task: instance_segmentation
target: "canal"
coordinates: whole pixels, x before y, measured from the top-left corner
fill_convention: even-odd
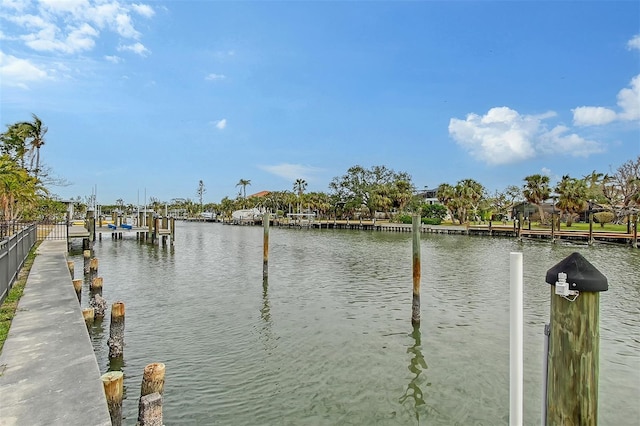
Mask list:
[[[169,425],[473,425],[507,424],[509,411],[509,252],[522,251],[524,260],[524,417],[526,425],[540,424],[542,400],[544,325],[549,319],[550,286],[544,282],[546,270],[577,250],[609,279],[609,291],[601,293],[599,424],[633,425],[640,419],[640,325],[640,251],[624,247],[551,244],[547,241],[519,242],[512,239],[424,234],[421,240],[422,264],[422,323],[418,330],[411,326],[412,262],[410,233],[271,228],[269,282],[262,283],[262,228],[204,223],[178,222],[175,247],[159,247],[137,242],[132,236],[119,241],[105,238],[94,245],[108,305],[120,300],[126,304],[125,350],[122,363],[110,363],[108,356],[108,317],[92,326],[91,333],[101,373],[113,368],[125,371],[124,424],[135,425],[143,367],[152,362],[165,362],[164,424]],[[76,265],[83,264],[80,251],[71,252]],[[84,285],[82,305],[88,305],[88,282]]]

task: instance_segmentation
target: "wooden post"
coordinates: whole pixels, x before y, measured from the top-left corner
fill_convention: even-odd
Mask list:
[[[547,272],[546,281],[551,287],[549,350],[547,356],[547,367],[546,425],[597,425],[599,358],[599,292],[608,290],[607,279],[578,253],[574,253]]]
[[[81,296],[83,280],[81,279],[75,279],[72,281],[74,289],[75,290],[78,301],[81,302]]]
[[[98,267],[99,263],[98,259],[94,257],[90,259],[90,274],[93,275],[97,274],[98,272]]]
[[[162,397],[159,393],[153,393],[141,397],[139,401],[139,409],[137,426],[163,426]]]
[[[125,306],[123,302],[115,302],[112,306],[111,312],[110,335],[108,340],[109,352],[109,358],[121,357],[123,355],[124,341],[125,315]]]
[[[90,287],[90,291],[93,292],[100,293],[102,292],[103,284],[103,278],[101,277],[94,277],[91,282]]]
[[[144,369],[141,387],[141,396],[145,396],[154,393],[163,394],[165,378],[165,372],[166,368],[164,363],[154,363],[147,365]]]
[[[72,279],[73,279],[75,270],[74,263],[73,261],[67,261],[68,268]]]
[[[95,312],[94,308],[83,308],[82,312],[83,316],[84,319],[87,324],[88,325],[94,321],[95,313]]]
[[[412,232],[413,272],[413,288],[412,311],[412,317],[411,321],[413,325],[420,325],[420,288],[421,270],[420,247],[420,215],[413,215],[412,220]]]
[[[268,277],[268,270],[269,248],[269,228],[270,214],[266,212],[263,216],[264,237],[263,242],[263,280],[266,280]]]
[[[170,223],[170,230],[171,228],[170,235],[170,245],[174,246],[175,234],[175,226],[176,220],[175,222],[175,217],[172,217]]]
[[[100,319],[104,318],[105,313],[107,305],[106,300],[102,298],[100,294],[95,294],[93,298],[90,300],[89,305],[95,309],[95,316],[94,314],[95,319]]]
[[[151,239],[152,243],[153,241],[153,225],[154,227],[153,215],[152,213],[148,213],[147,216],[147,220],[148,230],[147,239]]]
[[[636,213],[634,216],[633,234],[632,241],[632,247],[638,248],[638,235],[637,231],[638,221],[638,216]]]
[[[593,211],[592,213],[591,208],[590,206],[589,213],[589,232],[588,245],[592,245],[594,240],[593,239]]]
[[[101,377],[109,411],[112,425],[115,426],[122,426],[122,403],[124,390],[123,383],[123,372],[119,371],[111,371],[102,375]]]
[[[87,249],[83,250],[83,271],[85,275],[90,273],[90,268],[91,250]]]

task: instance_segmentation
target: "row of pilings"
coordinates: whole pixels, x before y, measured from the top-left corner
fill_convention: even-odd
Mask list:
[[[94,257],[91,249],[86,247],[83,251],[83,278],[75,279],[75,270],[74,263],[69,260],[68,265],[78,302],[82,305],[83,284],[88,281],[88,307],[82,309],[82,313],[90,335],[93,329],[92,325],[102,322],[107,312],[107,301],[102,297],[104,281],[98,274],[99,259]],[[151,363],[144,368],[138,407],[138,417],[137,426],[163,426],[163,413],[162,409],[165,371],[165,365],[161,363]],[[122,366],[123,362],[125,342],[125,304],[121,301],[116,301],[111,304],[109,337],[107,343],[109,350],[110,365]],[[123,424],[122,407],[124,395],[124,373],[120,370],[110,370],[103,374],[101,378],[112,425],[119,426]]]

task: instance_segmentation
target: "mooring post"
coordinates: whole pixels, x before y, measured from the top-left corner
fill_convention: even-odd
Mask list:
[[[88,304],[95,309],[94,318],[96,319],[100,319],[104,318],[105,313],[107,305],[106,300],[99,294],[95,294],[91,299]]]
[[[100,294],[102,294],[103,284],[103,278],[101,277],[93,277],[90,283],[90,292]]]
[[[116,302],[112,304],[111,312],[110,335],[108,340],[109,352],[109,358],[115,358],[123,356],[124,340],[125,316],[125,306],[123,302]]]
[[[632,217],[634,217],[633,226],[632,246],[633,247],[638,248],[638,234],[637,230],[638,224],[638,215],[637,213]]]
[[[263,280],[268,279],[268,270],[269,248],[269,230],[270,214],[266,212],[263,216],[263,227],[264,231],[263,246]]]
[[[162,397],[164,388],[165,364],[161,363],[153,363],[146,366],[143,373],[143,377],[141,387],[141,396],[139,401],[138,422],[138,426],[162,426],[163,422],[162,403]]]
[[[108,409],[111,417],[111,422],[113,426],[122,426],[122,415],[123,385],[123,372],[119,371],[111,371],[102,375],[101,378],[107,402]]]
[[[93,323],[95,315],[95,311],[94,308],[83,308],[82,312],[84,320],[88,327],[91,323]]]
[[[90,268],[91,250],[89,249],[84,249],[83,252],[83,271],[85,275],[89,274],[90,272]]]
[[[90,259],[90,267],[89,265],[90,271],[90,275],[93,276],[97,274],[98,272],[98,267],[99,263],[98,258],[93,257],[93,258]]]
[[[599,356],[599,292],[608,290],[607,278],[577,252],[572,254],[546,272],[546,282],[551,285],[549,351],[547,355],[547,368],[546,425],[597,425]]]
[[[412,249],[413,257],[412,255],[413,285],[412,312],[411,322],[414,326],[420,324],[420,288],[421,270],[420,247],[420,215],[413,215],[412,220]]]
[[[77,298],[80,303],[81,301],[81,296],[83,280],[81,279],[74,279],[73,281],[72,279],[73,286],[76,293]]]
[[[75,270],[74,263],[73,261],[67,261],[68,268],[72,279],[74,278],[74,274]]]
[[[170,245],[174,246],[175,234],[175,223],[176,225],[175,217],[172,217],[170,223]]]

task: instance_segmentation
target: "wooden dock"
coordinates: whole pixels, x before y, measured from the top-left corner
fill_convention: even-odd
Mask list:
[[[555,241],[583,242],[589,244],[602,243],[629,244],[638,249],[638,242],[637,233],[609,232],[598,231],[594,230],[591,234],[587,231],[577,230],[564,230],[551,232],[551,229],[518,229],[514,226],[496,225],[420,225],[420,232],[425,233],[459,235],[508,237],[521,239],[543,239]],[[370,230],[385,232],[412,232],[412,224],[392,223],[384,221],[362,220],[332,220],[298,221],[275,220],[271,223],[276,226],[295,228]]]

